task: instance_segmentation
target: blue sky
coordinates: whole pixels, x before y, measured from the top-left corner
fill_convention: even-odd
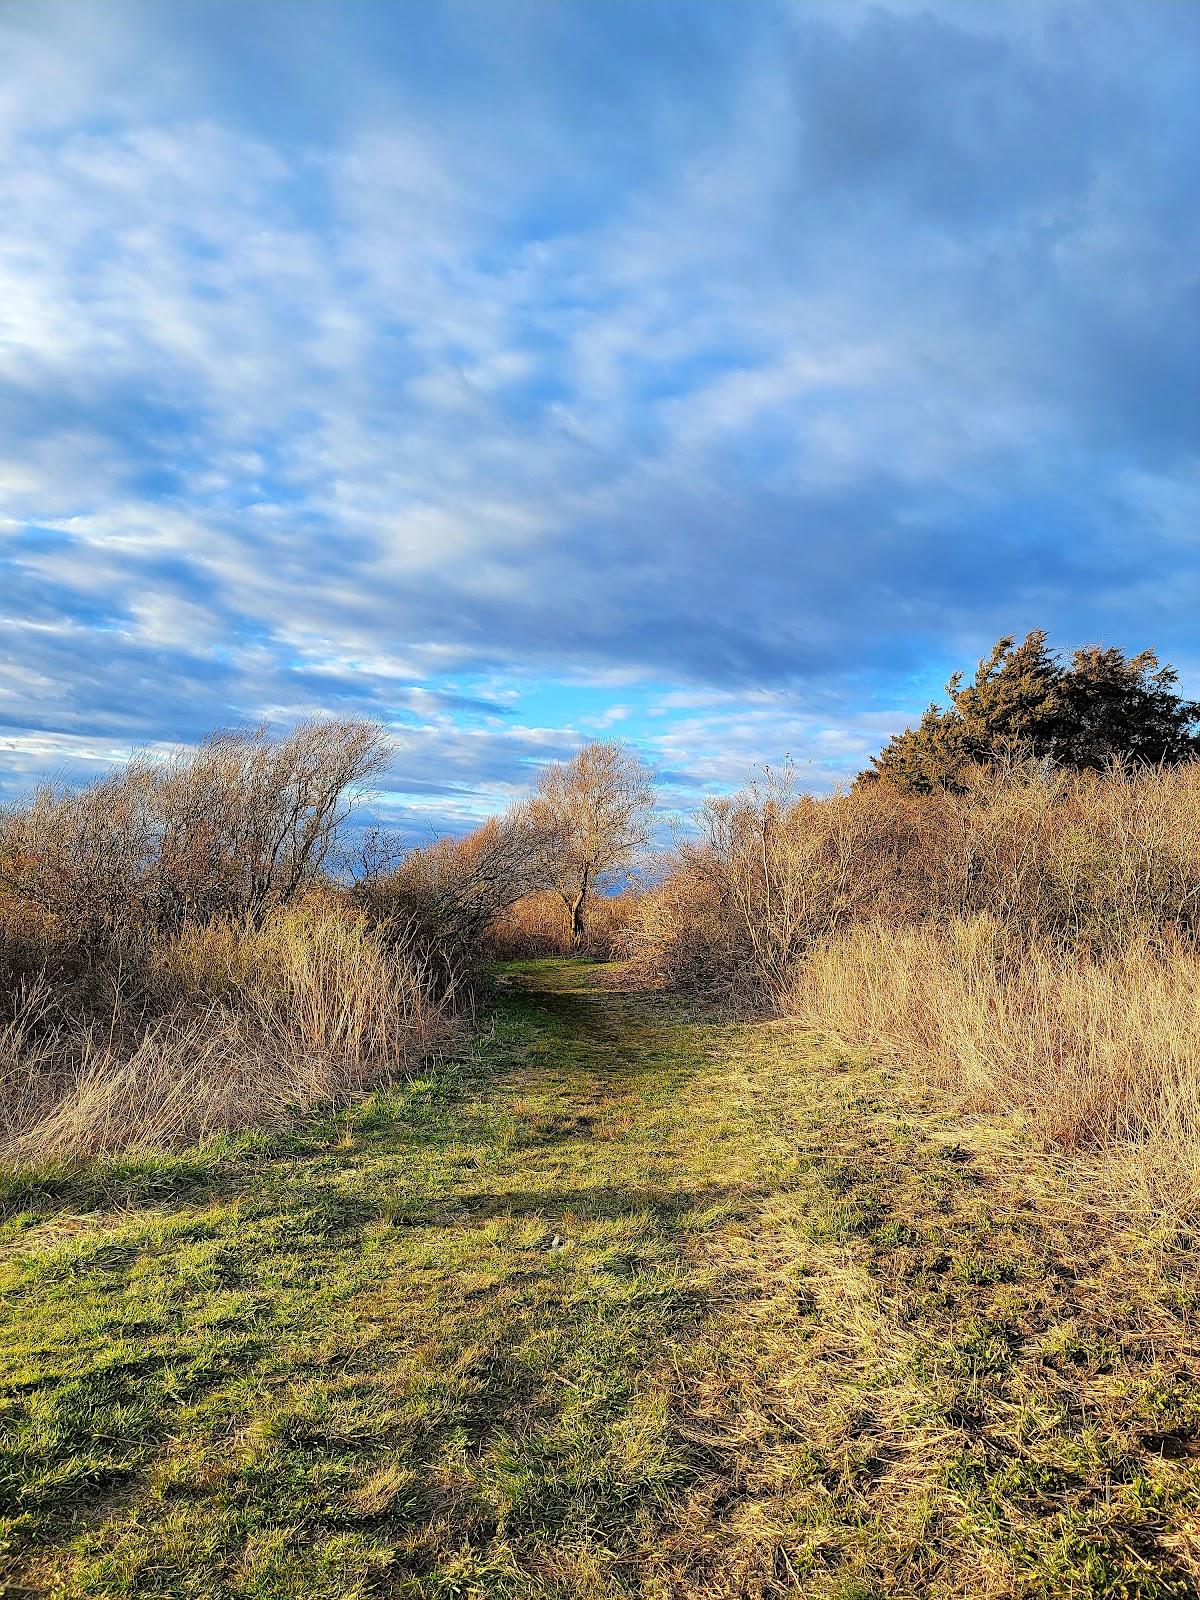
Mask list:
[[[221,0],[10,4],[0,7],[0,786],[10,795],[42,777],[94,774],[135,747],[189,741],[211,727],[325,711],[380,716],[398,741],[381,813],[406,829],[460,827],[525,789],[539,764],[596,735],[630,738],[664,774],[664,805],[683,809],[789,753],[819,788],[848,775],[1000,634],[1046,625],[1057,643],[1154,644],[1200,693],[1200,6],[1169,0],[866,2],[855,0],[489,0],[489,4]]]

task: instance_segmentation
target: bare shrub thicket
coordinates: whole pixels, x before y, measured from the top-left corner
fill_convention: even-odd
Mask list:
[[[547,880],[550,842],[527,806],[516,806],[460,839],[442,838],[424,847],[401,852],[395,861],[388,861],[385,849],[383,863],[360,874],[354,896],[376,924],[421,952],[441,995],[449,998],[470,988],[485,957],[488,929],[513,903],[542,889]]]
[[[679,849],[675,870],[647,900],[632,936],[633,951],[647,973],[679,984],[764,995],[776,1005],[791,988],[797,962],[822,940],[865,919],[896,927],[990,914],[1016,938],[1100,953],[1120,949],[1131,940],[1172,934],[1192,938],[1200,911],[1200,764],[1180,768],[1061,773],[1034,766],[976,769],[964,793],[904,794],[880,783],[824,799],[793,795],[786,780],[772,779],[732,799],[710,803],[701,817],[701,837]]]
[[[643,900],[629,934],[630,953],[646,978],[800,1016],[851,1044],[887,1046],[920,1070],[961,1086],[975,1104],[1026,1112],[1057,1140],[1078,1143],[1146,1139],[1200,1153],[1200,1112],[1194,1051],[1200,906],[1200,765],[1065,773],[1040,764],[975,768],[958,791],[914,795],[877,782],[825,800],[796,795],[778,778],[705,810],[700,837],[680,848],[672,874]]]
[[[582,748],[570,761],[550,764],[542,773],[530,802],[512,807],[462,839],[443,839],[390,861],[386,840],[369,840],[356,894],[377,921],[399,928],[427,954],[445,992],[453,993],[469,982],[484,957],[547,956],[572,953],[606,957],[613,954],[617,927],[628,917],[629,898],[605,893],[646,843],[653,796],[650,770],[631,752],[615,742],[594,742]]]
[[[29,807],[13,809],[0,819],[0,881],[14,910],[29,916],[40,943],[49,928],[59,956],[83,963],[134,950],[164,933],[221,916],[257,923],[269,909],[283,907],[320,876],[358,787],[378,771],[388,755],[383,732],[371,723],[308,721],[280,740],[263,728],[215,734],[200,747],[161,763],[139,756],[112,776],[78,791],[40,790]]]
[[[184,1142],[214,1131],[268,1122],[357,1091],[428,1049],[442,1017],[425,964],[413,941],[373,922],[324,875],[354,798],[388,755],[383,731],[365,722],[309,722],[280,739],[263,730],[222,734],[162,764],[138,757],[112,776],[75,792],[45,790],[0,818],[0,1143],[7,1159],[75,1156],[139,1145]]]

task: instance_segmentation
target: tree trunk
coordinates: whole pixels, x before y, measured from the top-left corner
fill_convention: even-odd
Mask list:
[[[580,876],[577,893],[567,902],[570,915],[571,947],[573,953],[578,953],[582,946],[584,935],[583,910],[591,883],[591,867],[584,865]]]

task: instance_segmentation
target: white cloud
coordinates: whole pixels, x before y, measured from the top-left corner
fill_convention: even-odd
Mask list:
[[[46,738],[192,737],[195,723],[348,706],[421,725],[407,747],[423,772],[439,739],[456,784],[514,785],[539,751],[568,748],[575,733],[481,725],[538,678],[612,693],[587,726],[631,731],[703,789],[737,781],[762,757],[814,749],[814,782],[830,782],[875,748],[917,679],[1017,626],[1047,623],[1070,636],[1150,626],[1165,651],[1187,646],[1200,577],[1188,539],[1198,444],[1184,404],[1194,360],[1195,177],[1185,58],[1162,15],[1143,26],[1068,4],[995,8],[858,4],[695,11],[696,29],[652,36],[660,56],[630,54],[615,14],[574,7],[518,9],[500,38],[435,7],[406,21],[405,51],[375,51],[348,11],[314,4],[278,44],[273,80],[256,85],[223,16],[183,8],[9,9],[0,20],[10,91],[0,123],[0,479],[12,663],[3,681],[12,716],[54,723]]]

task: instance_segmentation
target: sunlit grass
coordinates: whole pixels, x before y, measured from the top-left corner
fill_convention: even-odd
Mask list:
[[[620,970],[545,962],[514,964],[492,1028],[477,1051],[319,1125],[214,1143],[197,1151],[27,1178],[10,1194],[3,1267],[5,1540],[13,1593],[73,1596],[648,1596],[1191,1595],[1196,1563],[1194,1273],[1169,1239],[1122,1238],[1085,1212],[1058,1171],[1012,1149],[995,1123],[960,1126],[877,1071],[825,1051],[789,1025],[728,1026],[622,988]]]

